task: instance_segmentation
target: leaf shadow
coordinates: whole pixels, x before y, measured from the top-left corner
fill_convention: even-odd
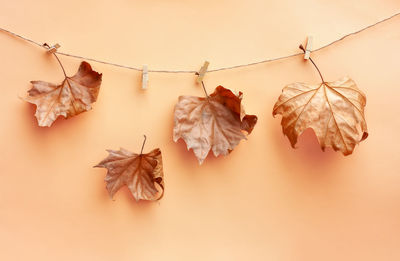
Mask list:
[[[96,173],[92,174],[95,175],[94,180],[94,182],[93,182],[96,187],[101,189],[96,189],[95,198],[102,202],[103,203],[111,201],[109,200],[115,201],[111,199],[107,191],[106,187],[106,183],[104,180],[105,177],[107,172],[106,171],[105,169],[98,169],[93,167],[92,171]],[[102,177],[97,177],[100,175]]]
[[[322,150],[313,129],[309,128],[304,131],[298,138],[298,141],[294,148],[292,148],[289,141],[280,128],[274,128],[271,138],[274,142],[275,151],[279,152],[282,156],[282,159],[286,159],[281,163],[286,164],[291,161],[290,168],[295,169],[303,170],[302,172],[308,173],[315,172],[320,172],[325,169],[330,167],[336,163],[340,156],[340,152],[336,152],[330,148],[326,148],[324,152]]]
[[[113,203],[117,204],[119,201],[119,204],[128,205],[129,210],[134,216],[138,218],[139,217],[143,219],[149,219],[149,213],[150,213],[157,207],[159,207],[163,199],[154,201],[142,200],[136,201],[127,186],[123,186],[117,193],[121,194],[116,198],[112,199],[112,203]],[[152,218],[151,215],[150,218]]]
[[[159,205],[161,201],[150,201],[142,200],[136,201],[127,186],[123,186],[114,196],[114,198],[111,198],[108,193],[106,188],[106,184],[103,182],[101,185],[99,184],[96,185],[97,188],[96,199],[104,208],[111,208],[116,207],[120,208],[121,207],[128,206],[129,211],[133,213],[136,216],[145,216],[147,212],[151,210],[153,205]]]
[[[180,156],[180,158],[183,163],[184,164],[189,166],[194,164],[199,165],[199,163],[194,153],[191,149],[189,150],[188,151],[185,141],[182,139],[180,139],[176,142],[174,142],[175,147]]]
[[[61,129],[65,129],[76,124],[83,122],[85,117],[79,117],[84,115],[79,115],[67,119],[60,115],[53,123],[50,127],[43,127],[39,126],[35,116],[36,108],[35,104],[25,103],[24,107],[25,113],[23,114],[25,118],[24,122],[27,122],[26,127],[31,129],[34,135],[38,137],[44,137],[50,133],[59,131]],[[86,113],[88,112],[83,112]]]
[[[199,162],[192,149],[188,150],[185,142],[183,139],[179,139],[176,143],[177,150],[178,152],[182,157],[182,159],[183,163],[189,166],[194,167],[192,166],[200,167],[206,165],[215,164],[224,159],[225,158],[229,158],[230,156],[230,152],[228,155],[224,156],[225,155],[214,156],[212,150],[210,150],[207,156],[204,160],[202,164],[200,166]]]
[[[326,148],[325,147],[325,151],[322,150],[319,143],[315,133],[313,129],[308,128],[300,135],[298,141],[296,149],[301,160],[310,162],[314,165],[320,166],[324,166],[329,163],[337,159],[337,152],[333,151],[330,147]]]

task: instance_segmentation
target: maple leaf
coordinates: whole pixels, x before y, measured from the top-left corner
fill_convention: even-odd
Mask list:
[[[77,73],[74,76],[70,77],[65,76],[64,81],[59,85],[54,84],[42,81],[31,81],[33,87],[28,92],[28,96],[24,99],[28,102],[36,105],[36,111],[35,115],[39,126],[45,126],[50,127],[60,114],[66,118],[74,116],[91,109],[91,104],[96,101],[102,79],[102,75],[92,70],[90,64],[86,62],[82,62]]]
[[[254,115],[246,115],[241,105],[242,93],[237,96],[227,89],[219,85],[212,94],[206,97],[184,96],[180,96],[175,107],[174,118],[174,123],[173,138],[176,143],[181,138],[186,142],[188,150],[192,149],[201,165],[211,149],[216,157],[220,155],[226,155],[237,146],[242,139],[246,139],[245,132],[250,134],[254,127],[258,118]]]
[[[344,155],[348,155],[352,153],[356,144],[367,138],[368,134],[367,130],[367,126],[364,115],[364,108],[366,104],[366,97],[357,87],[352,79],[346,77],[334,82],[323,82],[319,84],[293,83],[284,88],[281,95],[273,108],[273,115],[282,114],[282,119],[281,123],[283,132],[291,142],[292,147],[295,147],[298,137],[306,128],[313,128],[323,151],[328,145],[336,151],[340,150]]]
[[[103,160],[97,165],[93,167],[107,168],[107,174],[105,180],[107,189],[111,198],[113,198],[114,194],[122,187],[125,185],[128,187],[136,201],[143,200],[158,200],[163,196],[164,190],[163,171],[161,151],[157,148],[146,154],[140,153],[141,154],[134,153],[122,148],[119,150],[107,150],[109,153],[108,157]],[[156,183],[161,187],[162,191],[160,196],[156,196],[160,193],[154,184]]]
[[[244,107],[241,103],[243,97],[243,93],[241,91],[237,96],[231,91],[219,85],[214,92],[209,96],[211,97],[228,108],[240,118],[241,122],[241,129],[245,131],[249,134],[251,133],[254,127],[257,122],[257,116],[253,115],[246,115]]]

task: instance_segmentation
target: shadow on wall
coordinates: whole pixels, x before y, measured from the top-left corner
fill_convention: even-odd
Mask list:
[[[35,116],[36,109],[36,105],[25,102],[24,107],[25,111],[22,115],[27,119],[23,120],[28,123],[27,124],[37,136],[49,134],[51,132],[55,132],[58,130],[69,128],[71,126],[75,126],[74,128],[79,128],[75,125],[81,125],[85,120],[84,114],[90,113],[92,111],[84,112],[76,116],[67,119],[62,116],[57,117],[50,127],[40,127],[37,120]]]
[[[284,160],[283,165],[287,165],[292,169],[305,169],[300,173],[320,172],[327,168],[331,167],[338,162],[339,159],[345,157],[340,152],[336,152],[331,148],[329,147],[322,151],[314,131],[310,128],[307,129],[299,136],[298,141],[293,149],[288,139],[283,133],[280,125],[271,130],[271,138],[274,142],[275,151],[281,154],[281,159]]]

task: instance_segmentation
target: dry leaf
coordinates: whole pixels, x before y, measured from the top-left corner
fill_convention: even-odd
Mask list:
[[[273,111],[273,115],[282,114],[282,119],[281,124],[284,133],[290,141],[293,148],[297,142],[298,137],[306,128],[312,128],[316,135],[323,151],[328,145],[336,151],[340,150],[344,155],[348,155],[352,153],[356,144],[367,138],[368,134],[367,129],[367,125],[364,116],[364,108],[366,104],[366,97],[357,87],[352,79],[345,77],[335,82],[326,82],[319,84],[294,83],[287,86],[283,89],[282,93],[274,107]]]
[[[107,189],[111,198],[113,198],[114,194],[122,187],[125,185],[128,187],[136,201],[143,200],[158,200],[163,196],[164,190],[163,171],[161,151],[157,148],[146,154],[139,154],[133,153],[121,147],[119,151],[113,150],[107,150],[109,153],[108,157],[106,158],[97,165],[95,167],[107,168],[107,174],[105,179]],[[160,196],[157,196],[159,192],[155,185],[156,182],[162,189]]]
[[[28,95],[25,100],[37,106],[35,115],[38,121],[39,126],[45,126],[50,127],[57,117],[61,115],[67,118],[74,116],[91,109],[91,103],[95,102],[97,98],[102,78],[102,74],[93,71],[89,63],[85,62],[82,62],[77,73],[74,76],[65,78],[61,85],[58,85],[41,81],[31,81],[33,87],[28,91]]]
[[[219,85],[214,92],[210,96],[223,105],[228,108],[233,112],[240,118],[241,122],[241,129],[246,131],[249,135],[251,133],[254,127],[257,122],[257,116],[253,115],[246,115],[245,113],[244,106],[240,103],[243,97],[243,93],[241,91],[237,96],[231,91]]]
[[[244,131],[250,134],[258,118],[254,115],[246,115],[241,105],[242,93],[237,96],[230,91],[219,85],[212,94],[207,98],[191,96],[180,96],[178,102],[175,107],[174,118],[174,123],[173,138],[176,143],[181,137],[186,143],[188,149],[192,149],[201,165],[207,156],[211,149],[215,156],[222,155],[226,155],[237,146],[241,139],[247,139],[243,132]]]

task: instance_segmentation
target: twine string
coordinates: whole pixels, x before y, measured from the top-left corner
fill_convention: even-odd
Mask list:
[[[266,59],[259,61],[243,64],[236,65],[208,70],[207,73],[222,71],[257,65],[285,59],[305,54],[302,52],[297,53],[291,54],[284,56]],[[358,34],[370,28],[374,27],[378,25],[394,18],[400,15],[400,11],[394,14],[358,30],[347,34],[342,37],[311,51],[316,52],[342,41],[350,36]],[[142,68],[134,67],[116,63],[91,58],[63,52],[59,52],[58,49],[55,53],[65,56],[94,62],[108,65],[137,71],[142,71]],[[48,49],[48,45],[45,43],[40,43],[36,41],[11,31],[0,27],[0,30],[13,36],[43,48]],[[157,73],[197,73],[197,71],[191,70],[148,70],[148,72]]]

